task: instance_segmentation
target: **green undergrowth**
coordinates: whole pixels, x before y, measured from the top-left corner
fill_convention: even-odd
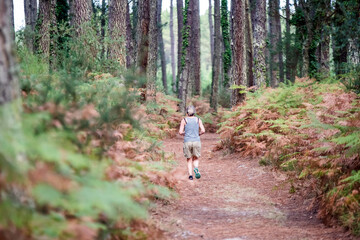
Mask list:
[[[0,229],[10,229],[18,240],[27,235],[33,239],[79,239],[82,230],[94,239],[125,239],[129,237],[133,239],[143,239],[157,231],[155,227],[147,223],[148,209],[156,200],[176,197],[166,173],[174,163],[173,157],[161,150],[161,138],[165,135],[160,128],[150,129],[157,124],[157,119],[148,119],[149,114],[159,115],[160,109],[165,109],[164,118],[172,113],[171,107],[161,103],[155,104],[143,103],[137,87],[140,81],[135,83],[128,73],[118,76],[100,72],[88,72],[80,66],[64,67],[52,71],[38,57],[23,51],[19,51],[20,65],[20,79],[23,103],[17,102],[0,107],[0,170]],[[18,112],[13,117],[10,112]],[[23,109],[19,110],[22,103]]]
[[[311,191],[315,192],[320,205],[319,216],[328,222],[336,221],[350,230],[356,235],[360,235],[360,177],[360,109],[359,96],[349,91],[338,81],[331,80],[321,82],[303,79],[293,84],[282,85],[276,89],[265,89],[259,90],[254,93],[247,93],[247,103],[225,116],[219,131],[222,137],[222,148],[227,148],[242,155],[260,158],[259,164],[266,166],[270,165],[287,173],[292,184],[291,193],[298,191],[303,192]],[[305,183],[315,181],[316,184],[303,190],[301,186],[310,186]],[[296,184],[303,182],[306,184]]]

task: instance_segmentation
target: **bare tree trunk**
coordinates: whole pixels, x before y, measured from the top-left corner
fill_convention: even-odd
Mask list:
[[[167,80],[166,71],[166,63],[163,38],[162,30],[161,11],[162,0],[158,0],[157,7],[157,16],[158,34],[158,40],[160,57],[162,74],[162,81],[165,94],[168,94]]]
[[[192,72],[191,77],[191,81],[194,81],[194,94],[200,96],[201,92],[201,88],[200,67],[200,19],[199,0],[191,0],[189,1],[194,3],[192,3],[191,12],[192,10],[191,17],[191,40],[190,45],[192,46],[191,49],[192,56],[191,59],[192,63],[191,64],[191,70]]]
[[[222,47],[220,27],[221,23],[220,8],[220,0],[214,0],[214,36],[213,34],[214,40],[214,54],[212,66],[212,89],[210,103],[212,108],[216,111],[217,111],[218,98],[218,92],[219,80],[221,76],[220,74],[221,58]]]
[[[182,42],[183,38],[182,33],[184,24],[183,15],[183,0],[177,0],[177,11],[178,29],[178,49],[177,54],[178,52],[177,61],[178,59],[177,64],[178,64],[177,69],[178,69],[177,74],[178,74],[177,79],[178,96],[180,100],[181,99],[180,84],[180,76],[182,65],[183,64],[182,61]]]
[[[253,43],[254,49],[254,60],[255,58],[254,67],[254,84],[259,87],[265,84],[266,80],[266,63],[265,59],[266,53],[265,55],[266,49],[266,0],[251,0],[252,11],[251,15],[252,17],[253,35],[254,45]]]
[[[322,31],[321,35],[320,50],[321,48],[320,55],[320,71],[323,73],[327,75],[329,73],[330,67],[330,56],[329,52],[330,48],[330,33],[328,29],[326,28],[324,28],[320,31]],[[325,9],[326,7],[326,12],[330,12],[331,10],[331,2],[330,0],[326,0],[324,3]]]
[[[280,17],[280,12],[279,14],[280,6],[280,0],[277,0],[275,1],[277,5],[276,6],[277,12],[276,10],[275,20],[277,31],[278,36],[277,39],[277,47],[279,63],[279,78],[280,82],[284,82],[284,69],[283,58],[283,54],[282,35]]]
[[[72,0],[71,2],[71,6],[70,10],[71,14],[71,25],[75,28],[77,37],[84,35],[86,31],[85,25],[90,23],[92,14],[92,1],[90,0]]]
[[[245,0],[246,8],[246,35],[245,39],[246,45],[245,44],[246,54],[246,70],[247,86],[249,87],[254,86],[253,64],[253,41],[251,17],[251,13],[249,0]]]
[[[0,106],[9,103],[16,99],[20,96],[19,91],[19,85],[17,77],[14,75],[15,63],[14,59],[12,55],[13,39],[12,34],[13,30],[13,26],[11,20],[11,14],[13,14],[11,7],[13,1],[7,0],[3,1],[0,1]],[[1,119],[6,116],[0,116],[0,120]],[[2,120],[0,124],[3,124]]]
[[[271,76],[271,80],[270,85],[273,87],[277,87],[282,79],[281,74],[282,75],[280,62],[283,60],[279,58],[282,57],[282,52],[280,51],[281,43],[280,44],[281,38],[280,16],[279,13],[279,0],[269,0],[269,14],[270,46],[271,47],[270,52],[270,62]]]
[[[214,29],[212,17],[212,4],[211,6],[212,0],[209,0],[209,8],[208,17],[209,25],[210,39],[211,63],[213,66],[214,62]]]
[[[171,61],[172,79],[172,91],[175,93],[177,89],[176,88],[176,79],[175,60],[175,47],[174,38],[173,19],[173,0],[170,0],[170,33],[171,51]]]
[[[105,53],[106,49],[105,44],[105,32],[106,18],[105,20],[106,14],[106,4],[105,0],[102,0],[101,13],[101,42],[102,46],[101,53],[101,58],[104,59],[105,57]]]
[[[157,1],[159,0],[150,0],[149,3],[150,10],[149,33],[148,38],[149,36],[149,45],[148,60],[147,58],[148,65],[146,70],[147,80],[147,90],[146,97],[147,101],[156,101],[156,80],[157,70],[158,40],[157,42],[158,36],[157,11]]]
[[[30,52],[34,52],[34,41],[35,29],[37,17],[37,1],[35,0],[25,0],[24,2],[25,22],[26,23],[25,30],[25,42]]]
[[[245,10],[245,0],[232,0],[231,3],[232,41],[232,82],[237,86],[245,85],[246,79],[245,81],[246,71],[245,66],[246,56],[244,47],[245,45],[245,27],[246,23]],[[232,92],[232,106],[234,106],[241,102],[245,99],[245,95],[239,92],[242,89],[235,88]]]
[[[150,0],[144,0],[139,2],[138,13],[139,18],[137,24],[137,31],[136,35],[137,39],[136,41],[137,45],[136,58],[136,64],[137,70],[139,74],[145,74],[148,64],[149,41],[149,37],[150,11]]]
[[[290,5],[289,0],[286,0],[286,23],[285,42],[285,48],[286,64],[285,62],[286,70],[286,80],[291,80],[291,62],[290,45],[291,38],[290,27]]]
[[[126,41],[126,37],[127,29],[126,22],[127,0],[111,0],[109,3],[109,36],[112,41],[109,47],[110,60],[111,59],[118,62],[121,67],[126,67],[126,49],[124,48]]]

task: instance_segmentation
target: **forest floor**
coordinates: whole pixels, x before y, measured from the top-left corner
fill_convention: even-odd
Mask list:
[[[278,172],[273,171],[268,167],[263,167],[255,160],[241,158],[235,154],[227,154],[223,151],[212,151],[218,140],[218,134],[208,134],[202,135],[202,155],[199,168],[202,175],[201,179],[188,180],[185,160],[182,149],[182,138],[178,136],[164,141],[164,151],[173,152],[178,164],[171,174],[177,179],[176,188],[179,195],[177,199],[173,199],[169,201],[159,202],[156,207],[151,210],[151,214],[160,229],[164,231],[165,239],[221,239],[242,240],[261,239],[265,240],[290,239],[355,239],[341,228],[328,228],[318,220],[315,213],[308,209],[311,203],[297,194],[289,194],[290,184],[285,175]]]

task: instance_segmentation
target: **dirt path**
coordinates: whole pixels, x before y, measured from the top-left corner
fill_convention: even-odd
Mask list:
[[[164,231],[167,239],[223,239],[234,240],[267,239],[271,240],[280,239],[352,239],[341,228],[326,228],[312,213],[305,210],[310,203],[293,194],[289,194],[289,186],[278,173],[274,173],[265,168],[259,166],[258,162],[241,159],[234,155],[224,155],[224,153],[211,151],[218,140],[217,134],[205,134],[202,138],[202,155],[199,168],[202,175],[201,179],[192,181],[187,180],[186,162],[182,153],[182,139],[179,137],[165,141],[164,146],[166,151],[174,152],[179,165],[172,173],[179,180],[177,185],[179,198],[169,203],[159,204],[152,214],[158,225]]]

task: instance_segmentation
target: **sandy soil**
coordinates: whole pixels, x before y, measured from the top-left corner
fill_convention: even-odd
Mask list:
[[[204,134],[202,138],[202,155],[199,168],[202,175],[201,179],[188,180],[186,165],[186,161],[182,153],[182,138],[178,137],[164,141],[165,150],[174,153],[179,166],[171,173],[178,179],[177,187],[179,198],[168,202],[161,202],[152,211],[152,218],[157,222],[157,226],[164,231],[166,239],[216,239],[239,240],[262,239],[266,240],[283,239],[352,239],[349,233],[340,228],[329,228],[322,224],[316,217],[316,213],[306,210],[311,202],[297,195],[289,193],[290,186],[286,179],[285,175],[260,166],[256,160],[242,159],[234,154],[226,154],[220,151],[216,152],[211,151],[218,140],[217,134]]]

